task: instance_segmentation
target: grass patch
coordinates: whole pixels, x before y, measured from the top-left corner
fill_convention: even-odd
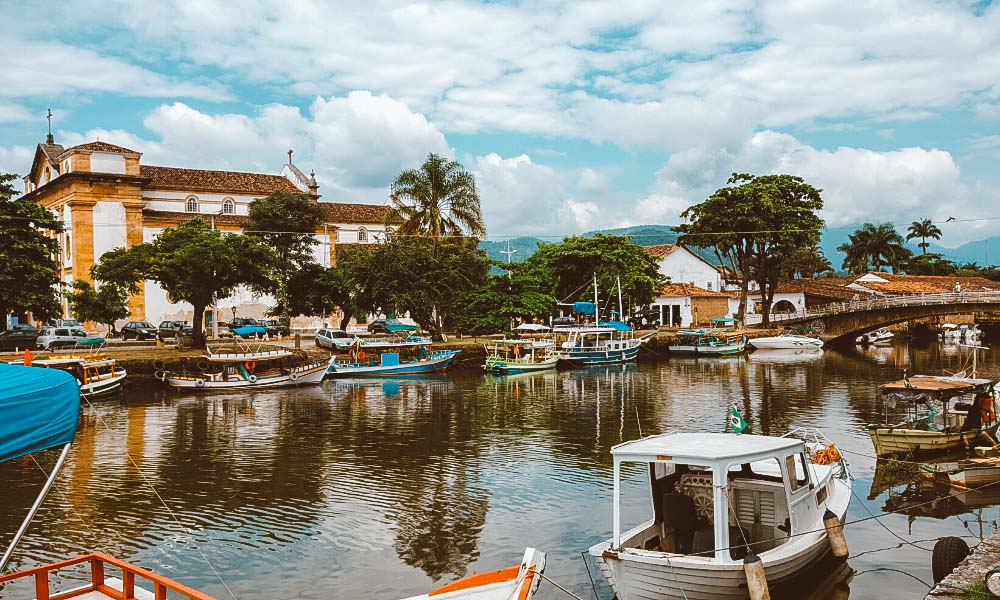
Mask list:
[[[965,588],[963,598],[966,600],[990,600],[991,596],[985,587],[985,583],[980,581]]]

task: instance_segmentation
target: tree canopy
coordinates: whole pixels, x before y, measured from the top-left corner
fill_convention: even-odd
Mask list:
[[[289,281],[293,275],[314,264],[314,247],[320,243],[314,235],[324,221],[324,212],[315,200],[306,194],[282,192],[274,192],[265,197],[252,202],[249,207],[249,216],[244,226],[245,234],[261,241],[273,250],[273,260],[266,264],[257,265],[255,276],[247,282],[253,291],[263,294],[273,294],[275,301],[272,311],[273,315],[289,316]]]
[[[849,235],[849,241],[838,246],[837,250],[846,253],[842,266],[853,274],[861,274],[870,270],[879,271],[883,265],[890,266],[896,272],[903,269],[912,255],[911,251],[905,247],[903,239],[897,231],[892,223],[885,223],[877,225],[870,223],[865,223],[862,227]]]
[[[60,251],[57,235],[63,230],[62,223],[53,213],[30,200],[14,199],[15,189],[10,183],[18,178],[16,174],[0,174],[0,272],[0,329],[4,328],[8,314],[13,313],[31,312],[35,319],[46,320],[60,315],[58,296],[60,282],[58,274]]]
[[[734,269],[740,279],[741,288],[739,313],[744,319],[750,280],[756,281],[762,295],[762,316],[765,327],[769,322],[769,314],[774,292],[782,279],[789,276],[788,263],[798,251],[817,247],[824,223],[817,213],[823,206],[820,190],[808,184],[800,177],[789,175],[769,175],[759,176],[733,173],[727,186],[719,189],[704,201],[685,210],[681,216],[689,222],[678,227],[682,234],[679,243],[705,248],[713,248],[720,262]]]
[[[455,324],[459,331],[476,335],[489,334],[508,330],[514,318],[546,320],[556,309],[556,299],[548,288],[546,279],[539,277],[537,271],[526,269],[519,263],[505,264],[493,261],[494,269],[502,269],[503,273],[490,273],[482,285],[468,293],[462,303],[466,309],[458,313]]]
[[[908,232],[906,236],[907,241],[917,238],[922,239],[918,246],[922,249],[922,254],[926,254],[929,243],[926,241],[928,238],[938,240],[943,236],[940,228],[929,219],[923,219],[919,221],[913,221],[907,229]]]
[[[159,283],[173,302],[185,301],[193,305],[194,346],[203,348],[205,344],[202,328],[205,308],[212,304],[215,298],[230,295],[238,285],[254,279],[259,265],[268,264],[275,259],[274,251],[255,237],[227,234],[213,230],[202,219],[195,219],[183,223],[175,228],[164,230],[155,240],[126,249],[118,248],[103,255],[93,270],[94,277],[100,281],[118,284],[133,293],[138,291],[138,283],[146,279]]]
[[[118,283],[105,282],[96,290],[89,282],[78,280],[73,283],[73,291],[68,293],[67,296],[73,316],[83,322],[91,321],[109,325],[109,331],[114,331],[114,323],[118,320],[128,318],[130,312],[128,304],[128,295],[125,286]]]
[[[456,161],[452,161],[430,152],[420,169],[412,169],[402,172],[391,185],[390,198],[391,204],[390,221],[402,221],[399,232],[406,235],[425,235],[436,241],[444,237],[469,235],[474,236],[484,236],[486,231],[474,177]]]
[[[356,244],[340,246],[336,249],[337,264],[329,269],[316,264],[308,265],[291,276],[289,283],[289,314],[320,315],[331,314],[338,309],[343,313],[339,327],[345,329],[353,317],[365,315],[376,310],[365,283],[375,246]]]

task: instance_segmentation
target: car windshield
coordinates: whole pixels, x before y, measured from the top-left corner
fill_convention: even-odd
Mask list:
[[[350,337],[347,333],[343,331],[338,330],[336,331],[329,332],[331,337],[342,338],[346,338]]]
[[[141,328],[150,328],[154,327],[150,323],[146,322],[138,322],[133,326]]]
[[[77,337],[86,337],[87,333],[82,329],[75,328],[70,331],[70,335]]]

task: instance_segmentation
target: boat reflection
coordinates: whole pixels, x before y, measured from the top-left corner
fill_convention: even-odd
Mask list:
[[[868,499],[873,500],[883,493],[888,492],[884,505],[883,511],[917,517],[943,519],[972,512],[978,509],[1000,505],[1000,481],[970,488],[954,485],[944,479],[923,474],[918,464],[881,458],[876,465],[875,475]]]
[[[770,349],[756,350],[747,356],[752,362],[772,363],[801,363],[817,361],[822,359],[824,352],[821,348],[809,348],[805,349]]]

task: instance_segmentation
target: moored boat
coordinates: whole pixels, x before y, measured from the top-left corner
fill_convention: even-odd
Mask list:
[[[11,363],[28,366],[63,370],[72,374],[79,384],[81,396],[88,398],[93,398],[112,393],[121,389],[127,376],[126,370],[118,366],[115,359],[109,358],[102,354],[93,354],[80,357],[76,356],[57,356],[49,357],[45,356],[15,361]]]
[[[829,446],[822,450],[796,438],[708,433],[670,433],[619,444],[612,449],[614,485],[612,538],[588,549],[620,600],[653,599],[744,599],[749,597],[743,559],[751,551],[761,559],[768,586],[787,581],[827,555],[831,546],[824,522],[828,511],[843,522],[851,496],[851,482],[844,459]],[[621,500],[622,464],[638,463],[648,468],[652,511],[649,519],[634,528],[623,530]]]
[[[863,334],[855,339],[855,342],[860,345],[887,345],[891,344],[894,337],[894,333],[885,327],[883,327],[873,331]]]
[[[470,575],[439,587],[425,594],[405,599],[407,600],[528,600],[533,597],[541,582],[545,564],[545,554],[533,548],[527,548],[520,564],[503,569]]]
[[[499,375],[504,375],[524,373],[555,369],[562,353],[556,351],[553,341],[549,339],[503,339],[494,341],[492,345],[485,345],[486,357],[484,363],[484,368],[487,372]]]
[[[992,484],[1000,481],[1000,457],[970,457],[951,462],[929,463],[922,463],[919,468],[922,474],[929,477],[946,481],[950,484],[968,488]]]
[[[908,414],[906,421],[893,425],[869,424],[867,428],[877,456],[888,456],[896,454],[932,454],[967,450],[979,440],[991,446],[996,443],[994,438],[1000,422],[997,416],[996,380],[960,377],[915,376],[882,385],[883,402],[905,402]],[[969,394],[973,396],[971,403],[958,403],[949,409],[950,402]]]
[[[787,333],[783,333],[777,336],[770,336],[750,339],[748,343],[756,349],[764,349],[773,350],[786,349],[790,350],[815,348],[816,349],[822,348],[824,344],[821,339],[798,334]]]
[[[608,364],[634,361],[637,357],[640,347],[652,334],[642,337],[636,337],[631,327],[618,321],[612,321],[589,327],[558,327],[554,329],[556,336],[556,343],[561,355],[561,361],[577,366]]]
[[[217,369],[202,369],[194,374],[160,371],[155,376],[174,388],[201,391],[215,391],[282,387],[317,384],[323,379],[326,371],[326,364],[316,361],[310,361],[294,366],[286,365],[286,360],[293,357],[295,353],[283,348],[265,349],[261,347],[255,349],[237,346],[230,352],[213,352],[209,347],[204,357],[208,365],[217,365]]]
[[[748,341],[747,335],[743,331],[724,329],[696,329],[678,331],[673,342],[668,345],[669,352],[677,354],[688,354],[712,356],[738,355],[745,351]]]
[[[331,357],[325,373],[331,377],[372,377],[429,374],[446,370],[460,350],[453,349],[435,350],[431,348],[432,342],[430,338],[411,335],[406,338],[359,340],[352,345],[347,355],[335,355]]]

